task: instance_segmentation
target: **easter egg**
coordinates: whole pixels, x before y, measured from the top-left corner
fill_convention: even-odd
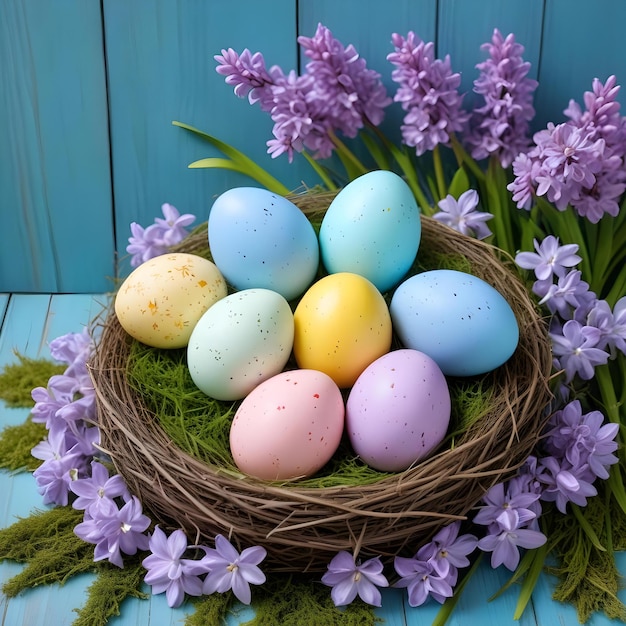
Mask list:
[[[395,331],[404,347],[424,352],[435,360],[446,376],[470,376],[486,373],[502,365],[513,355],[519,341],[519,329],[515,315],[506,299],[492,286],[482,279],[467,273],[454,270],[441,269],[428,271],[414,275],[398,286],[391,300],[390,311]]]
[[[213,259],[227,281],[238,290],[253,288],[266,288],[277,292],[290,301],[302,294],[315,278],[319,263],[319,247],[316,234],[310,222],[296,205],[284,197],[264,189],[249,187],[237,187],[224,192],[215,201],[208,217],[208,240]]]
[[[211,306],[227,294],[227,286],[224,278],[214,263],[197,255],[185,253],[169,253],[152,258],[135,268],[122,283],[115,297],[114,310],[121,325],[128,334],[140,342],[155,348],[180,348],[186,346],[196,323]]]
[[[230,447],[235,463],[242,472],[263,480],[288,480],[312,475],[324,466],[334,454],[340,443],[344,427],[344,404],[340,390],[329,376],[314,370],[293,370],[280,373],[257,386],[241,403],[232,422],[230,433]]]
[[[260,383],[281,371],[289,359],[293,344],[294,328],[293,316],[288,303],[281,295],[271,290],[259,289],[250,289],[230,294],[218,302],[201,317],[192,332],[187,349],[187,363],[193,382],[207,395],[219,400],[234,400],[241,399]]]
[[[421,236],[421,225],[419,211],[413,194],[405,181],[395,173],[381,170],[367,173],[353,180],[342,189],[330,204],[321,224],[319,238],[322,262],[328,273],[347,272],[359,274],[368,279],[383,293],[393,287],[405,276],[415,260]]]
[[[299,367],[319,370],[330,376],[340,388],[350,387],[367,365],[390,349],[392,336],[391,319],[387,305],[381,294],[371,282],[360,275],[349,273],[338,273],[326,276],[314,283],[302,297],[294,312],[294,355]]]
[[[406,470],[415,463],[427,457],[444,439],[449,425],[451,408],[451,401],[446,379],[434,360],[420,352],[408,349],[401,349],[389,352],[373,362],[362,372],[349,393],[346,408],[346,428],[352,447],[365,463],[380,471],[395,472]]]

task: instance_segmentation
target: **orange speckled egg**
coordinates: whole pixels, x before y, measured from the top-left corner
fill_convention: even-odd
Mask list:
[[[227,285],[221,273],[214,263],[197,255],[186,253],[169,253],[152,258],[135,268],[123,282],[116,295],[114,309],[120,324],[129,335],[151,347],[171,349],[185,347],[198,320],[211,305],[227,295]]]
[[[299,367],[319,370],[330,376],[341,389],[350,387],[369,364],[390,350],[392,338],[392,325],[389,310],[383,297],[376,287],[368,279],[353,273],[344,272],[329,275],[314,283],[301,299],[294,313],[294,355]]]

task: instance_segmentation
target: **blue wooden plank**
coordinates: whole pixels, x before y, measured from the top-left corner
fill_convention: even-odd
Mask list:
[[[478,99],[472,94],[473,82],[478,76],[477,64],[487,58],[487,53],[480,49],[481,44],[491,41],[494,29],[498,28],[503,36],[513,33],[517,42],[525,47],[524,59],[532,64],[530,76],[536,78],[540,54],[542,13],[544,0],[509,0],[505,2],[498,0],[452,0],[439,3],[439,16],[437,36],[437,56],[442,58],[449,53],[453,71],[460,72],[462,77],[460,91],[466,94],[464,101],[466,105],[471,107]]]
[[[99,0],[61,0],[51,3],[34,0],[7,0],[2,3],[0,31],[0,176],[2,228],[0,232],[0,291],[101,291],[107,288],[106,277],[114,274],[113,237],[106,97]]]
[[[246,153],[283,180],[288,187],[296,189],[304,180],[313,185],[317,182],[308,169],[287,166],[285,161],[271,159],[266,153],[266,141],[271,139],[272,122],[266,113],[235,96],[215,69],[214,55],[229,47],[241,52],[245,48],[264,53],[268,66],[276,64],[289,68],[296,66],[295,3],[291,0],[277,0],[270,8],[254,0],[243,0],[236,5],[220,2],[173,2],[166,0],[146,3],[141,0],[105,0],[104,9],[110,101],[112,110],[111,123],[118,250],[124,256],[131,221],[147,225],[160,213],[161,204],[168,201],[181,211],[196,214],[200,222],[206,219],[215,196],[229,188],[240,185],[258,185],[246,177],[222,170],[187,170],[187,164],[194,160],[218,154],[208,144],[171,125],[172,120],[183,121],[215,135]],[[128,263],[122,263],[122,274],[128,270]]]
[[[539,76],[537,118],[543,127],[549,120],[556,124],[565,121],[563,112],[572,98],[583,106],[583,92],[591,90],[593,78],[599,78],[603,83],[612,74],[617,76],[618,84],[624,85],[626,81],[626,54],[623,41],[623,29],[626,22],[626,3],[620,0],[598,0],[592,5],[584,0],[547,0],[543,30],[541,62]],[[622,88],[619,97],[622,107],[626,104],[626,91]]]

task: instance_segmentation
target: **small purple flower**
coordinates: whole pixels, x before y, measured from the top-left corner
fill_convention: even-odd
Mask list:
[[[605,300],[596,300],[587,317],[587,323],[591,326],[598,328],[600,332],[600,336],[597,347],[603,349],[608,348],[614,357],[616,349],[626,353],[626,297],[622,297],[615,305],[612,312],[609,305]]]
[[[388,582],[383,573],[383,565],[379,558],[373,558],[361,563],[355,561],[353,556],[348,551],[340,551],[331,561],[328,567],[328,571],[322,576],[322,583],[332,587],[331,596],[335,606],[343,606],[349,604],[358,596],[367,604],[380,607],[382,603],[382,599],[379,587],[388,587]]]
[[[417,558],[408,558],[396,556],[394,560],[394,567],[400,578],[394,586],[400,588],[407,588],[409,605],[413,607],[421,606],[429,597],[433,597],[437,602],[442,603],[453,594],[453,589],[447,577],[443,577],[438,574],[430,561],[424,561]]]
[[[58,337],[50,342],[49,348],[52,358],[68,365],[69,366],[63,374],[67,376],[77,376],[76,368],[81,369],[80,375],[82,376],[82,369],[86,374],[85,364],[89,359],[94,349],[94,341],[86,327],[81,333],[69,333]]]
[[[168,605],[173,608],[181,605],[186,594],[193,596],[202,596],[202,581],[199,577],[207,571],[200,561],[182,558],[188,548],[187,540],[183,531],[178,529],[171,533],[169,537],[157,525],[149,540],[149,549],[152,553],[141,562],[148,571],[143,581],[150,585],[154,594],[166,593]]]
[[[69,452],[61,456],[46,459],[33,473],[36,482],[38,493],[43,496],[43,502],[48,505],[67,506],[69,501],[70,486],[72,482],[84,474],[86,465],[84,457],[80,453]],[[41,458],[34,451],[33,456]]]
[[[586,506],[588,497],[597,496],[597,491],[591,482],[595,477],[586,465],[572,466],[566,459],[560,460],[552,456],[540,458],[537,477],[544,485],[541,497],[544,501],[553,501],[561,513],[566,514],[567,503],[572,502],[580,506]]]
[[[95,512],[97,516],[92,516],[86,510],[83,522],[77,525],[74,530],[75,534],[86,542],[95,544],[94,561],[106,560],[123,569],[123,561],[122,554],[133,555],[140,550],[146,550],[149,545],[149,540],[145,533],[150,524],[150,519],[143,513],[141,504],[137,496],[132,496],[120,509],[111,499],[103,499],[99,508]]]
[[[225,83],[234,86],[234,93],[242,98],[247,96],[251,105],[263,99],[264,88],[273,84],[275,80],[268,71],[262,54],[258,52],[253,54],[248,49],[244,49],[241,54],[230,48],[222,50],[222,54],[214,57],[218,64],[216,70],[218,74],[225,76]]]
[[[505,511],[515,510],[517,514],[517,521],[518,525],[526,524],[537,517],[536,502],[539,498],[539,493],[528,491],[524,492],[520,487],[523,483],[523,479],[514,479],[506,483],[498,483],[491,487],[482,499],[482,503],[474,519],[475,523],[488,526],[498,523],[499,516]]]
[[[487,212],[480,212],[475,210],[478,204],[478,194],[476,190],[471,189],[461,194],[457,201],[451,194],[439,201],[438,205],[441,211],[433,215],[434,219],[468,236],[474,236],[479,239],[484,239],[492,234],[485,222],[494,216]]]
[[[429,562],[432,566],[434,572],[448,581],[452,588],[456,583],[459,568],[466,567],[470,563],[467,555],[475,550],[477,543],[477,539],[474,535],[468,534],[459,535],[461,524],[457,521],[449,524],[436,533],[432,540],[419,549],[416,556],[418,560]]]
[[[468,118],[468,114],[462,110],[462,97],[458,92],[461,78],[459,73],[452,73],[449,55],[442,59],[434,59],[434,42],[425,43],[411,31],[405,38],[396,33],[391,36],[395,51],[387,56],[387,60],[397,67],[392,71],[392,79],[400,85],[394,97],[394,101],[399,102],[406,113],[401,129],[403,140],[406,145],[414,147],[418,156],[433,149],[440,144],[449,145],[451,134],[462,130]]]
[[[533,549],[539,547],[545,543],[547,539],[545,535],[539,531],[521,527],[522,523],[518,510],[514,509],[505,509],[497,517],[494,524],[489,529],[490,533],[478,541],[478,546],[481,550],[492,553],[491,560],[491,566],[495,568],[503,564],[513,572],[518,566],[520,558],[519,548]]]
[[[191,214],[185,214],[181,215],[173,205],[166,203],[161,207],[164,218],[156,218],[154,223],[145,228],[134,222],[130,224],[131,236],[128,240],[129,244],[126,249],[131,256],[130,262],[132,267],[136,267],[147,260],[166,253],[169,247],[181,241],[189,234],[185,227],[191,224],[196,218]]]
[[[490,43],[483,44],[481,48],[489,52],[490,58],[476,66],[480,71],[480,77],[474,81],[474,91],[484,97],[485,105],[474,110],[472,120],[472,132],[467,139],[473,147],[472,156],[478,160],[494,155],[498,158],[503,168],[507,168],[518,154],[526,151],[530,145],[529,124],[535,113],[532,103],[534,91],[538,85],[537,81],[527,77],[531,64],[523,61],[522,56],[525,47],[515,41],[514,35],[510,34],[504,39],[499,30],[495,29]]]
[[[566,319],[570,318],[573,310],[579,307],[583,300],[584,296],[589,290],[589,284],[581,280],[582,272],[578,270],[572,270],[563,276],[559,276],[556,284],[551,283],[539,303],[540,305],[544,303],[552,313],[558,313],[562,318]]]
[[[560,365],[565,370],[566,382],[570,382],[576,374],[584,380],[590,380],[594,375],[594,367],[605,364],[608,360],[609,354],[597,347],[600,337],[599,329],[591,326],[583,325],[575,320],[568,320],[563,326],[561,334],[553,332],[549,333],[553,347],[553,353]]]
[[[260,585],[264,583],[267,578],[258,566],[266,556],[266,550],[260,546],[256,546],[244,549],[240,554],[230,542],[223,535],[217,535],[215,541],[215,549],[201,546],[207,555],[200,561],[205,571],[209,573],[204,581],[202,590],[202,594],[223,593],[231,589],[239,601],[245,604],[250,604],[251,600],[250,584]]]
[[[579,399],[569,403],[562,409],[555,412],[550,421],[545,443],[547,451],[553,456],[568,461],[574,468],[586,465],[594,475],[602,479],[607,479],[609,475],[607,470],[609,466],[618,462],[618,458],[613,454],[619,446],[615,440],[620,426],[614,423],[605,423],[604,417],[600,411],[592,411],[583,415]]]
[[[122,477],[118,473],[109,478],[109,473],[106,467],[101,463],[94,460],[91,464],[91,476],[73,481],[70,485],[71,491],[78,496],[72,504],[73,508],[80,510],[86,510],[91,517],[98,517],[98,511],[102,507],[105,500],[114,500],[120,496],[125,501],[130,500],[130,494],[126,485]]]
[[[559,245],[559,238],[552,235],[547,235],[540,244],[535,238],[534,243],[536,253],[530,252],[519,252],[515,258],[515,263],[520,267],[524,269],[533,270],[537,279],[541,281],[551,279],[553,275],[562,276],[565,274],[566,268],[575,266],[583,259],[575,253],[578,251],[578,244],[571,244]]]

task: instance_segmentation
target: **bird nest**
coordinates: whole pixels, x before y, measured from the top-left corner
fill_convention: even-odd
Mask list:
[[[473,273],[495,287],[511,305],[520,327],[519,344],[513,356],[500,368],[482,377],[482,383],[491,389],[489,408],[450,444],[450,440],[432,456],[399,473],[384,475],[368,484],[315,487],[295,481],[282,484],[260,481],[235,473],[218,460],[200,460],[175,445],[139,392],[128,384],[127,365],[133,341],[121,327],[112,309],[106,317],[90,369],[96,392],[101,444],[133,493],[137,495],[153,519],[170,528],[180,528],[199,543],[211,543],[217,533],[227,535],[240,548],[260,544],[269,552],[265,564],[267,570],[287,572],[322,572],[337,551],[348,550],[365,559],[376,555],[388,560],[397,554],[411,555],[439,529],[454,520],[464,520],[491,486],[511,476],[533,451],[546,420],[550,396],[548,385],[552,360],[548,331],[522,280],[518,276],[513,265],[489,245],[460,234],[430,218],[423,217],[419,256],[464,257]],[[320,214],[320,203],[328,205],[328,198],[305,195],[294,200],[312,219]],[[188,237],[177,250],[196,253],[208,247],[206,232]]]

